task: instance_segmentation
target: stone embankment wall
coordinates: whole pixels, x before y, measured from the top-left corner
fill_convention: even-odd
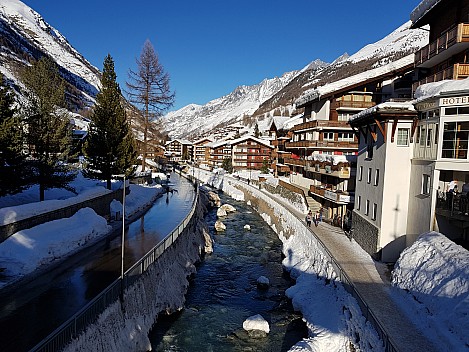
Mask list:
[[[147,351],[151,349],[148,333],[156,322],[158,315],[163,312],[174,312],[183,308],[185,300],[185,295],[189,286],[188,277],[196,272],[195,264],[199,261],[204,252],[211,248],[211,242],[207,227],[204,221],[204,217],[206,210],[207,196],[201,191],[196,211],[190,223],[171,246],[166,250],[140,279],[129,289],[125,293],[123,305],[118,301],[103,312],[96,322],[87,328],[85,332],[70,344],[64,351],[125,351]]]
[[[26,229],[51,221],[72,216],[79,210],[87,207],[91,208],[99,215],[105,217],[109,217],[110,213],[110,203],[115,199],[122,202],[122,190],[115,190],[115,191],[75,204],[69,206],[33,216],[28,218],[4,225],[0,226],[0,243],[7,239],[10,236],[19,231]]]

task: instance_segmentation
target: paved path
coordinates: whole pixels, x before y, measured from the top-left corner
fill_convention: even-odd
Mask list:
[[[382,264],[371,261],[369,257],[364,256],[351,249],[350,241],[341,229],[323,222],[317,227],[312,226],[311,231],[327,248],[351,281],[357,291],[392,341],[397,351],[427,352],[438,351],[436,347],[422,334],[390,296],[390,280],[381,277],[376,266]],[[287,203],[279,202],[299,218],[303,219],[304,215]],[[268,192],[263,191],[266,195],[271,196]],[[279,199],[271,198],[278,203]]]

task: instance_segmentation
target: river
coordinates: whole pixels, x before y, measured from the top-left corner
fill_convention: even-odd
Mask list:
[[[222,220],[227,227],[226,231],[220,234],[216,234],[213,226],[216,220],[216,209],[211,210],[206,217],[214,243],[214,253],[206,256],[200,264],[188,290],[185,309],[173,315],[161,315],[150,335],[153,351],[195,351],[199,352],[210,351],[245,351],[268,352],[285,351],[308,334],[300,315],[293,311],[291,304],[284,294],[292,282],[288,274],[284,273],[281,263],[281,242],[277,236],[254,210],[245,203],[237,201],[220,194],[223,203],[229,203],[236,207],[237,212],[230,214]],[[267,337],[254,339],[249,337],[242,327],[243,322],[246,318],[260,313],[270,324],[270,332]],[[257,280],[261,275],[270,279],[270,286],[268,290],[257,289]],[[243,229],[246,224],[250,225],[251,231]]]
[[[21,286],[13,292],[0,292],[0,351],[19,352],[29,350],[61,324],[68,319],[105,288],[120,276],[121,260],[121,230],[116,234],[80,252],[45,274],[37,277],[32,281]],[[170,193],[159,198],[143,217],[129,225],[125,232],[125,269],[132,265],[178,225],[186,217],[192,206],[195,193],[193,185],[175,173],[171,173],[171,181],[178,192]]]

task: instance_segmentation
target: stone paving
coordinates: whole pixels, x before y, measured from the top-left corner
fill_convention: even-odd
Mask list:
[[[365,256],[359,254],[355,251],[351,250],[350,241],[346,236],[342,229],[333,226],[323,222],[317,227],[311,227],[312,232],[327,248],[351,281],[356,290],[392,341],[397,351],[426,352],[438,351],[437,349],[427,337],[410,321],[406,315],[390,296],[391,285],[389,279],[381,275],[377,268],[382,263],[375,263]],[[287,204],[282,204],[300,219],[303,219],[304,215]]]

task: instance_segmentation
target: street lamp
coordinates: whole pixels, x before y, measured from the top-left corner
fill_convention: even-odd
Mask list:
[[[123,185],[122,218],[122,222],[121,255],[121,276],[120,274],[121,282],[121,288],[120,297],[121,303],[123,302],[124,298],[124,251],[125,229],[125,210],[126,188],[126,181],[125,174],[114,175],[118,178],[123,178]]]

